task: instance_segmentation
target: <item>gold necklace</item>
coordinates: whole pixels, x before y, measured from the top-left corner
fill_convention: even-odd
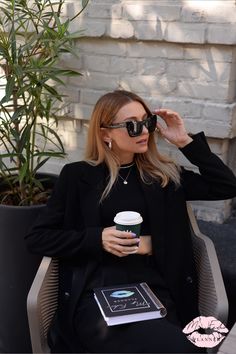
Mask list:
[[[129,176],[131,172],[131,170],[134,164],[133,163],[130,167],[130,168],[126,177],[124,179],[119,173],[118,176],[123,180],[123,184],[126,185],[128,184],[128,180],[127,182]]]

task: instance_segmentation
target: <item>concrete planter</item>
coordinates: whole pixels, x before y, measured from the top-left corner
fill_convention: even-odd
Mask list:
[[[24,237],[45,205],[41,205],[29,207],[17,206],[10,206],[0,205],[0,353],[28,353],[32,352],[31,347],[28,325],[26,302],[27,296],[29,290],[41,260],[42,256],[32,255],[27,251]]]
[[[26,207],[13,207],[0,205],[0,297],[0,353],[27,353],[31,352],[31,346],[30,342],[27,318],[26,301],[27,295],[41,259],[41,257],[30,254],[27,250],[25,245],[24,236],[27,232],[35,219],[44,206]]]

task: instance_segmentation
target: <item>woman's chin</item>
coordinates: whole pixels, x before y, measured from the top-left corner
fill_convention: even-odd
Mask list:
[[[139,145],[137,149],[136,153],[143,153],[147,152],[148,148],[148,146],[146,143],[145,145],[143,144],[144,145]]]

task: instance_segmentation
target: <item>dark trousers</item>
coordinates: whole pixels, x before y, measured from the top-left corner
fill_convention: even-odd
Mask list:
[[[75,318],[76,337],[78,341],[78,348],[82,345],[87,353],[198,353],[206,351],[195,346],[188,340],[183,332],[177,317],[172,303],[165,304],[168,310],[168,315],[164,318],[160,319],[148,320],[113,326],[107,326],[101,314],[97,304],[93,296],[88,296],[83,298],[77,310]],[[74,349],[76,353],[76,346]]]

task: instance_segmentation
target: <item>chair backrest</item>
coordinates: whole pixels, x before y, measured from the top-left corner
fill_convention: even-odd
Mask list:
[[[198,276],[199,307],[200,314],[203,316],[213,316],[225,324],[227,323],[228,315],[228,301],[220,267],[214,245],[211,239],[207,236],[201,233],[199,229],[193,212],[191,207],[187,202],[187,206],[192,236],[194,255]]]
[[[199,300],[199,306],[200,314],[204,316],[213,316],[226,324],[228,315],[228,301],[214,245],[210,238],[202,234],[199,229],[193,212],[189,204],[187,205],[190,227],[192,236],[194,255],[198,276]],[[50,351],[47,342],[47,335],[50,324],[57,308],[58,294],[58,260],[47,257],[43,257],[42,261],[29,292],[27,300],[27,307],[32,349],[33,353],[49,353]]]
[[[59,281],[58,270],[58,261],[59,260],[44,256],[42,260],[28,295],[27,300],[27,308],[32,350],[33,353],[51,353],[47,343],[47,334],[53,317],[56,311],[58,302],[58,285]]]

